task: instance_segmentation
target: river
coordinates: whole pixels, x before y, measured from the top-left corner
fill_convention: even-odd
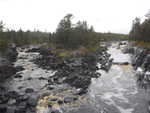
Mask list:
[[[90,94],[93,99],[98,107],[107,113],[149,113],[148,108],[148,101],[150,98],[149,93],[149,89],[146,89],[146,90],[139,87],[138,88],[136,74],[137,73],[130,64],[131,62],[131,56],[128,54],[123,54],[120,48],[118,50],[118,45],[113,43],[111,47],[109,47],[108,51],[113,59],[115,64],[117,63],[119,64],[125,62],[129,62],[129,65],[112,65],[112,66],[108,73],[101,70],[98,71],[103,74],[102,75],[101,77],[97,79],[93,79],[90,88]]]
[[[128,54],[123,54],[121,50],[125,46],[122,46],[118,48],[118,43],[116,43],[111,45],[108,49],[108,53],[110,53],[112,58],[114,59],[113,62],[114,63],[111,68],[108,72],[106,72],[102,70],[98,70],[98,72],[102,74],[100,78],[93,78],[92,81],[91,85],[89,87],[89,91],[86,95],[82,96],[77,96],[78,100],[70,105],[66,104],[67,105],[60,106],[55,104],[55,108],[59,110],[60,112],[65,113],[149,113],[149,107],[148,102],[150,99],[150,95],[149,97],[150,90],[148,89],[144,89],[140,88],[137,84],[136,72],[130,64],[131,64],[131,56]],[[45,92],[47,93],[51,93],[51,91],[44,89],[47,82],[48,77],[54,75],[56,71],[50,70],[48,71],[40,68],[30,60],[34,59],[34,58],[39,56],[39,54],[37,53],[27,53],[24,51],[20,52],[19,53],[18,60],[13,64],[16,66],[22,66],[25,70],[18,72],[18,76],[11,78],[6,81],[5,85],[8,89],[9,90],[14,90],[22,94],[24,94],[27,90],[28,89],[34,89],[34,93],[37,94],[41,94]],[[63,88],[62,92],[59,91],[59,94],[55,97],[60,99],[65,97],[67,95],[73,95],[70,93],[72,93],[74,89],[70,88],[68,85],[64,84],[62,85],[58,85],[57,88],[59,90]],[[42,107],[38,105],[37,108],[37,113],[50,113],[49,109],[46,107]],[[51,95],[50,95],[45,98],[52,98],[55,96]],[[100,64],[96,64],[99,66],[100,68]],[[129,63],[125,65],[124,64],[124,63]],[[47,103],[42,103],[45,104]]]

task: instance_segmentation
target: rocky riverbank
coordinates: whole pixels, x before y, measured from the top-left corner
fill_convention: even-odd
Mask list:
[[[8,78],[15,74],[17,72],[22,70],[22,68],[20,67],[14,67],[13,64],[16,60],[18,55],[18,53],[16,49],[16,46],[15,45],[11,45],[6,51],[5,55],[0,57],[0,82],[4,81]]]
[[[0,88],[0,112],[5,113],[33,113],[37,112],[37,109],[44,105],[54,109],[50,109],[49,113],[54,113],[61,112],[56,109],[56,103],[61,106],[62,105],[66,105],[69,103],[79,103],[84,101],[84,96],[88,90],[88,86],[89,86],[91,82],[91,78],[97,78],[101,76],[96,70],[101,69],[108,71],[112,64],[112,60],[109,55],[104,48],[100,50],[95,52],[82,55],[78,55],[69,57],[61,57],[56,53],[48,49],[39,48],[25,48],[19,49],[16,52],[16,48],[14,54],[9,55],[12,59],[6,61],[12,62],[10,69],[5,68],[4,70],[4,65],[2,66],[1,70],[6,77],[6,70],[9,70],[7,75],[8,80],[5,79]],[[7,67],[9,63],[4,63]],[[97,66],[98,62],[102,66]],[[42,101],[43,104],[38,104]],[[68,109],[67,107],[63,109]]]
[[[125,53],[130,53],[132,57],[132,65],[136,71],[137,78],[137,82],[138,82],[140,87],[147,89],[149,86],[150,88],[150,50],[149,48],[137,47],[129,47],[125,49],[124,52]]]
[[[48,81],[50,85],[51,84],[57,83],[59,84],[63,83],[67,83],[72,86],[72,87],[86,89],[84,90],[86,93],[86,90],[91,82],[91,78],[96,78],[100,76],[100,74],[95,71],[99,69],[98,65],[97,67],[97,63],[98,63],[102,64],[100,68],[106,71],[108,71],[111,66],[112,62],[112,59],[110,59],[110,54],[107,53],[105,49],[100,50],[95,52],[82,55],[66,57],[61,57],[54,53],[50,50],[46,49],[41,49],[37,50],[34,51],[38,51],[40,53],[40,57],[34,60],[34,63],[38,65],[40,67],[44,69],[51,70],[49,69],[56,70],[58,71],[51,77],[50,77]],[[33,51],[32,49],[31,51]]]

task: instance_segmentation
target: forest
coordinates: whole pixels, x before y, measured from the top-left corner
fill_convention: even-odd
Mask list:
[[[74,49],[82,47],[82,46],[87,48],[92,47],[98,45],[100,41],[117,41],[126,40],[128,39],[128,35],[123,34],[111,33],[105,33],[95,32],[93,26],[89,26],[87,22],[85,21],[78,21],[76,24],[72,23],[73,14],[67,14],[60,22],[55,32],[42,32],[37,30],[33,31],[27,30],[29,31],[24,31],[21,29],[17,31],[15,30],[10,30],[7,28],[5,28],[5,25],[3,21],[0,22],[0,48],[1,50],[5,50],[10,43],[14,43],[18,46],[29,45],[34,45],[43,43],[47,43],[56,47],[57,48]]]
[[[145,20],[141,22],[141,19],[136,17],[134,21],[133,19],[133,23],[132,28],[129,34],[129,38],[131,41],[146,42],[150,42],[150,11],[145,15],[146,19]]]

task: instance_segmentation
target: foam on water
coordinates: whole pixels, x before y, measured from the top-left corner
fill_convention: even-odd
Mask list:
[[[117,111],[116,109],[115,113],[136,113],[135,110],[140,108],[138,108],[138,106],[142,106],[144,107],[137,112],[138,113],[147,113],[149,112],[145,110],[145,106],[144,106],[146,102],[141,98],[145,98],[145,93],[143,93],[139,94],[139,91],[137,87],[135,76],[135,72],[132,67],[131,65],[126,65],[126,67],[119,65],[112,65],[112,66],[108,73],[101,70],[96,71],[102,74],[102,75],[100,78],[96,79],[92,79],[92,83],[90,87],[90,91],[89,93],[94,100],[98,102],[95,103],[101,104],[102,102],[106,104],[102,105],[107,108],[109,105],[111,109],[112,107],[114,107],[119,110]],[[114,47],[110,47],[108,51],[112,56],[110,57],[114,59],[114,62],[122,62],[122,63],[126,62],[130,62],[130,55],[126,54],[123,54],[120,49],[117,49],[116,46],[112,46]],[[140,68],[139,67],[137,71],[142,72],[142,69]],[[108,113],[113,113],[115,112],[110,110]],[[99,63],[98,66],[100,66]]]

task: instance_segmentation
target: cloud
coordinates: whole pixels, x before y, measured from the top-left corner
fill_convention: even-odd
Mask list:
[[[59,22],[67,13],[71,13],[75,16],[74,20],[86,20],[89,24],[94,26],[95,30],[99,32],[107,32],[107,31],[123,33],[128,33],[130,29],[132,24],[132,20],[137,16],[143,18],[144,16],[147,12],[149,8],[150,1],[148,0],[0,0],[0,20],[2,20],[6,23],[7,27],[14,29],[19,29],[20,27],[25,30],[29,30],[28,29],[32,30],[36,28],[43,31],[47,30],[48,31],[55,31],[56,27]]]

